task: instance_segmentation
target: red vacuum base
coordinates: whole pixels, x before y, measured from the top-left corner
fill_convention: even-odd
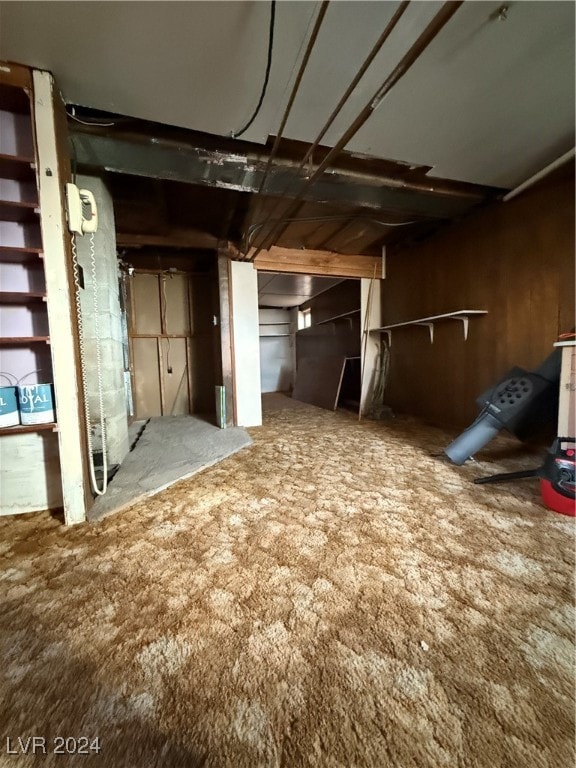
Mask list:
[[[553,487],[551,481],[540,478],[540,487],[542,499],[545,505],[553,511],[569,516],[576,517],[576,499],[565,496],[556,491]]]

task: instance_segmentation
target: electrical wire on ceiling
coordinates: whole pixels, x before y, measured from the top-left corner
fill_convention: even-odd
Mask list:
[[[394,29],[409,5],[410,0],[404,0],[397,9],[363,63],[314,141],[309,147],[296,170],[296,174],[303,169],[307,162],[312,160],[313,153],[353,92],[379,51]],[[273,149],[268,161],[258,193],[262,192],[269,172],[273,157],[278,146],[281,135],[279,134],[276,139]],[[287,195],[293,186],[294,180],[290,180],[281,196]],[[282,206],[282,201],[273,208],[271,216],[279,213]],[[247,255],[247,248],[244,253]]]
[[[117,125],[115,122],[111,122],[89,121],[83,120],[68,112],[67,111],[67,116],[73,120],[84,125],[90,126],[105,127],[109,127]]]
[[[247,232],[247,240],[246,247],[249,248],[253,238],[257,231],[268,225],[274,225],[281,222],[285,223],[299,222],[306,223],[339,221],[350,218],[350,213],[346,214],[305,217],[295,217],[288,219],[268,219],[250,225]],[[403,222],[387,222],[365,215],[359,215],[353,218],[356,221],[364,221],[385,227],[400,227],[418,223],[422,220],[415,220]]]
[[[462,4],[463,0],[452,1],[448,0],[442,7],[415,42],[389,75],[385,79],[374,95],[352,122],[305,183],[300,191],[291,204],[283,212],[286,219],[294,216],[301,208],[304,203],[303,199],[306,192],[321,176],[324,171],[355,135],[379,106],[388,93],[406,73],[423,52],[432,42]],[[280,237],[288,225],[284,223],[276,226],[255,248],[254,253],[245,256],[252,262],[263,249],[267,248]]]
[[[258,191],[261,192],[264,186],[273,161],[276,156],[285,127],[306,69],[329,5],[330,0],[323,0],[320,8],[301,63],[286,107],[270,154],[267,163],[260,186]]]
[[[259,99],[255,109],[252,115],[244,126],[238,131],[231,134],[233,138],[238,138],[244,134],[252,124],[260,111],[267,90],[272,60],[274,35],[276,0],[271,0],[268,49],[267,56],[267,61],[264,80]]]
[[[69,137],[70,144],[72,151],[72,157],[71,168],[72,182],[76,185],[77,171],[78,163],[77,150],[74,138],[74,135],[70,132]]]
[[[78,118],[75,113],[75,108],[73,105],[71,108],[71,112],[66,111],[67,117],[77,122],[87,126],[108,127],[115,126],[117,122],[107,121],[103,121],[95,120],[89,121]]]

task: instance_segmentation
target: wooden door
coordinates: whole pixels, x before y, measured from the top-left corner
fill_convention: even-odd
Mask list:
[[[190,353],[193,330],[190,282],[190,276],[181,272],[152,272],[135,270],[131,283],[131,316],[130,339],[133,393],[135,417],[139,419],[156,416],[188,414],[192,412],[191,404],[192,398]]]

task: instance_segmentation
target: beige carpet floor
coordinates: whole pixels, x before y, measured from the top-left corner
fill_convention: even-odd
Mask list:
[[[520,455],[514,442],[498,440],[472,465],[459,469],[429,455],[441,452],[453,435],[401,418],[384,423],[358,422],[353,414],[327,411],[270,398],[263,427],[249,431],[254,445],[200,474],[102,522],[67,529],[47,513],[0,520],[1,581],[0,766],[59,766],[261,768],[568,768],[574,765],[574,520],[543,509],[535,481],[479,488],[470,482],[474,476],[538,464],[538,455]],[[17,737],[45,736],[47,755],[22,756]],[[87,738],[67,745],[71,750],[99,746],[99,754],[55,755],[56,737]]]

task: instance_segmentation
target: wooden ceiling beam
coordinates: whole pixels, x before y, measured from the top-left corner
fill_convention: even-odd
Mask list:
[[[267,164],[267,156],[258,145],[245,154],[216,149],[208,150],[199,142],[171,142],[156,136],[110,135],[75,124],[71,129],[77,166],[81,169],[104,169],[108,172],[180,182],[218,189],[247,193],[259,193]],[[303,200],[364,208],[374,213],[386,210],[399,215],[415,215],[436,218],[448,218],[466,212],[496,192],[492,188],[435,178],[413,179],[406,172],[396,177],[380,175],[370,171],[371,158],[364,161],[357,160],[357,171],[328,169],[310,189],[306,176],[298,172],[294,163],[277,158],[266,179],[265,194],[269,197],[290,200],[298,194]]]
[[[173,247],[203,250],[217,250],[219,242],[218,238],[207,232],[191,229],[185,230],[175,230],[160,234],[134,233],[119,232],[116,236],[117,245],[121,247],[142,247],[146,246],[161,247]]]
[[[382,274],[382,257],[355,255],[345,255],[327,251],[303,249],[292,249],[273,246],[269,249],[260,251],[253,263],[257,270],[274,272],[293,273],[350,278],[380,278]],[[255,251],[254,247],[248,255],[249,260]]]

